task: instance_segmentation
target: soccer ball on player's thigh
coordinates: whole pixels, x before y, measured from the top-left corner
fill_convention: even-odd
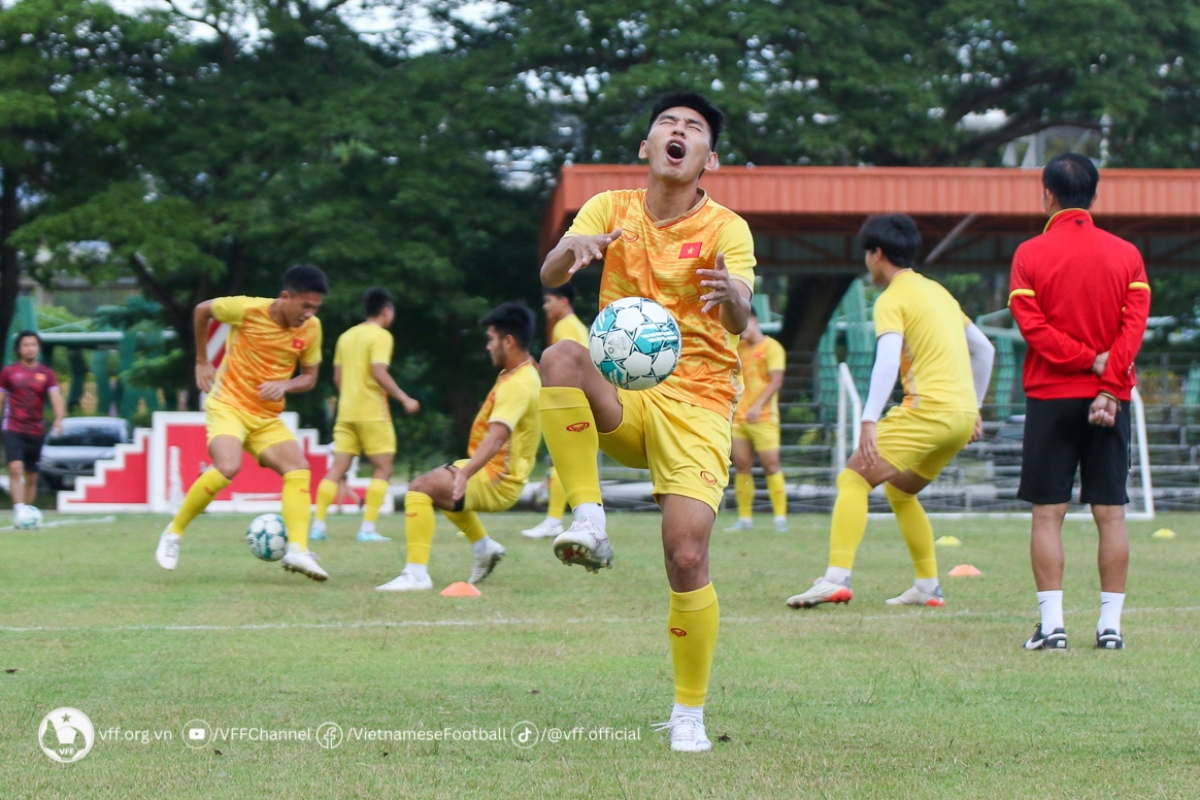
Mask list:
[[[666,308],[652,300],[640,297],[628,297],[615,301],[600,311],[590,329],[590,353],[592,361],[606,380],[618,387],[629,390],[651,389],[670,376],[678,363],[681,350],[681,336],[677,322]]]

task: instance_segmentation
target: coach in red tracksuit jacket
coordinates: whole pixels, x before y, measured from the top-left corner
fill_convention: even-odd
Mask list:
[[[1132,244],[1095,227],[1088,210],[1095,196],[1099,175],[1091,160],[1072,152],[1052,159],[1043,170],[1043,205],[1050,218],[1043,234],[1021,244],[1013,257],[1009,308],[1028,346],[1023,372],[1027,401],[1019,498],[1033,504],[1031,556],[1042,620],[1025,646],[1028,650],[1067,648],[1062,609],[1063,554],[1060,531],[1078,467],[1081,474],[1080,501],[1090,504],[1098,529],[1102,603],[1095,647],[1120,650],[1124,645],[1119,626],[1129,560],[1125,513],[1131,425],[1129,403],[1136,381],[1133,363],[1143,338],[1150,306],[1150,289],[1141,255]]]

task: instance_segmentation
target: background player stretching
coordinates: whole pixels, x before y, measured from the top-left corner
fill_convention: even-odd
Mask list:
[[[393,352],[393,338],[388,329],[394,320],[395,314],[392,296],[384,287],[373,287],[364,294],[366,321],[346,331],[338,339],[335,354],[334,381],[339,390],[337,420],[333,431],[334,457],[332,467],[318,486],[311,539],[325,539],[325,521],[328,508],[338,495],[339,482],[360,452],[365,454],[373,466],[373,477],[367,491],[363,520],[357,538],[363,542],[390,541],[376,532],[375,524],[392,475],[396,449],[396,437],[387,398],[394,397],[410,415],[419,411],[419,403],[402,391],[388,372]]]
[[[675,705],[668,723],[672,750],[694,752],[712,749],[703,723],[703,709],[719,625],[719,606],[708,572],[708,541],[728,478],[731,416],[739,382],[735,335],[745,329],[754,279],[753,240],[745,220],[710,199],[697,185],[704,171],[719,166],[715,147],[724,117],[698,93],[667,94],[655,106],[638,156],[649,160],[648,189],[604,192],[585,202],[568,233],[545,258],[540,275],[545,286],[559,286],[592,261],[604,258],[600,308],[622,297],[641,296],[657,300],[675,316],[682,334],[682,355],[673,376],[652,390],[621,391],[601,378],[586,348],[570,340],[553,345],[542,356],[542,428],[574,514],[572,527],[554,541],[554,552],[566,564],[579,564],[592,571],[612,565],[613,551],[606,532],[597,465],[598,448],[624,465],[651,470],[654,495],[663,512],[662,534],[667,575],[671,590],[668,627],[675,673]]]
[[[214,464],[192,484],[175,518],[163,532],[155,555],[164,569],[176,569],[184,529],[240,471],[243,449],[283,477],[282,513],[289,541],[282,562],[283,568],[323,582],[328,576],[307,548],[309,521],[311,472],[295,437],[280,418],[286,394],[308,391],[315,385],[321,356],[322,332],[316,314],[329,290],[324,272],[314,266],[297,265],[286,270],[279,298],[225,297],[199,303],[194,312],[197,387],[208,394],[205,406],[208,447]],[[212,318],[232,326],[220,370],[214,370],[206,355],[207,328]],[[298,363],[301,373],[294,377]]]

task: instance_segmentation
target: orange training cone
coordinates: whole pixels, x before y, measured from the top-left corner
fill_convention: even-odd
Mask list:
[[[953,577],[974,577],[983,574],[980,570],[973,566],[968,564],[962,564],[964,565],[959,565],[950,570],[949,575]]]
[[[444,589],[440,594],[446,597],[477,597],[481,595],[480,590],[473,585],[466,582],[459,581],[451,584]]]

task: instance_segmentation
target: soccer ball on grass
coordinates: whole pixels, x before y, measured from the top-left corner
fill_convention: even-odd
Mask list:
[[[39,528],[43,520],[42,513],[36,507],[29,505],[25,505],[14,517],[14,528],[24,530],[34,529]]]
[[[276,513],[267,513],[258,516],[251,522],[246,535],[246,541],[252,553],[258,558],[268,561],[279,561],[286,552],[287,541],[287,532],[282,517]]]

